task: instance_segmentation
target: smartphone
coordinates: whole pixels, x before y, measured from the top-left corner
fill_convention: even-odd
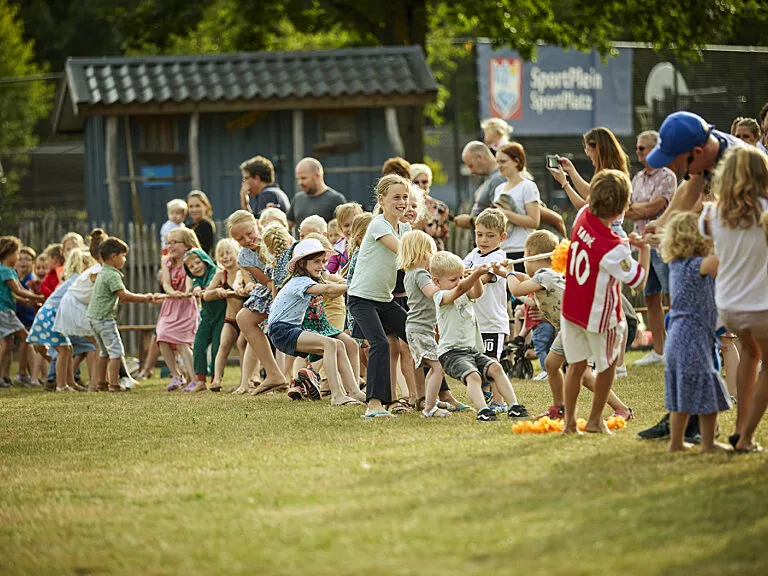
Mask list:
[[[560,166],[558,158],[556,155],[547,155],[546,158],[546,163],[548,168],[555,169],[560,169]]]

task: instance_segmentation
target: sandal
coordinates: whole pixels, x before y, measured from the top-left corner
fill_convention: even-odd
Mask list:
[[[398,400],[390,404],[386,408],[390,413],[395,415],[402,414],[413,411],[413,408],[405,401],[398,399]]]
[[[424,409],[422,412],[423,417],[428,418],[434,418],[432,417],[440,418],[444,418],[449,416],[452,414],[448,410],[439,408],[436,404],[432,409],[428,410]]]

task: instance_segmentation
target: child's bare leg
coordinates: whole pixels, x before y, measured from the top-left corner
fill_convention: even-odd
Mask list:
[[[30,356],[31,348],[29,344],[22,338],[19,343],[19,374],[31,374],[30,365]]]
[[[345,343],[337,338],[333,339],[337,341],[336,352],[336,363],[337,371],[341,378],[342,396],[340,401],[346,403],[346,395],[344,391],[352,398],[362,403],[366,402],[366,395],[360,391],[359,382],[354,373],[347,351]],[[331,367],[330,363],[326,363],[326,373],[328,377],[329,387],[331,382],[330,377],[330,373]],[[332,398],[331,402],[334,403]]]
[[[621,401],[621,400],[611,388],[607,400],[607,404],[615,411],[629,411],[629,407]],[[594,372],[588,367],[585,371],[582,381],[583,386],[592,392],[594,392],[595,386],[595,379]]]
[[[212,385],[219,385],[222,381],[224,372],[229,355],[238,338],[237,330],[229,324],[225,323],[222,329],[220,344],[214,364],[214,375]]]
[[[466,377],[465,381],[467,388],[467,392],[471,402],[476,410],[478,411],[487,406],[482,390],[482,379],[480,376],[479,372],[473,372]]]
[[[398,398],[397,388],[398,390],[398,376],[400,372],[398,368],[399,358],[400,354],[399,349],[398,337],[393,334],[389,334],[387,337],[389,345],[390,369],[391,397],[393,401]]]
[[[169,343],[165,342],[159,342],[158,345],[163,358],[173,378],[181,379],[181,374],[177,365],[175,353]]]
[[[438,394],[438,398],[439,402],[445,403],[457,408],[465,405],[454,397],[451,390],[449,389],[447,390],[440,390]]]
[[[748,449],[753,447],[753,436],[754,432],[761,420],[768,405],[768,370],[764,364],[760,372],[758,380],[753,393],[749,412],[745,417],[743,428],[741,435],[736,447],[738,449]],[[763,358],[768,359],[768,340],[757,340],[758,352]],[[740,387],[739,394],[739,402],[738,406],[740,410],[745,399],[742,395],[742,390]],[[743,358],[740,365],[744,363]]]
[[[730,336],[721,336],[719,340],[721,344],[721,349],[725,373],[726,386],[730,395],[738,399],[737,381],[740,358],[739,351],[734,338]]]
[[[98,360],[96,363],[96,369],[94,381],[93,383],[97,385],[102,383],[107,382],[108,357],[104,356],[99,356]]]
[[[554,352],[550,351],[547,356],[545,362],[545,367],[548,378],[548,382],[551,390],[554,406],[564,406],[564,380],[561,368],[566,358]]]
[[[602,415],[615,376],[616,362],[614,362],[609,368],[597,374],[595,380],[592,406],[590,416],[586,423],[585,428],[585,432],[595,433],[612,434],[603,420]]]
[[[153,332],[147,352],[147,356],[144,365],[141,370],[140,377],[149,378],[152,376],[154,368],[158,358],[161,354],[159,346],[157,342],[157,336]]]
[[[283,383],[287,383],[285,377],[276,362],[271,350],[267,337],[259,327],[258,324],[264,320],[266,315],[254,313],[244,307],[237,315],[237,322],[249,345],[255,355],[255,359],[259,360],[267,375],[265,380],[261,385],[268,386],[277,385]],[[255,370],[256,366],[254,361],[253,364],[249,366],[251,370]],[[249,379],[253,372],[248,372]]]
[[[718,412],[699,415],[699,424],[701,439],[701,453],[710,453],[728,451],[732,450],[730,445],[714,441],[716,429]]]
[[[10,369],[12,349],[12,336],[0,340],[0,377],[8,379],[10,375]]]
[[[493,388],[499,391],[501,395],[510,407],[511,406],[519,403],[510,381],[499,363],[495,362],[488,368],[487,376],[492,382]]]
[[[750,412],[753,399],[753,393],[755,390],[755,382],[757,375],[757,367],[760,357],[760,351],[757,343],[750,331],[746,331],[737,333],[741,344],[741,356],[737,372],[737,397],[739,401],[737,405],[736,434],[737,433],[744,437],[744,429]]]
[[[417,380],[415,374],[414,361],[407,343],[398,338],[398,344],[400,355],[400,368],[408,389],[408,394],[409,400],[412,405],[417,406],[420,399],[424,397],[424,388],[419,389],[417,386]]]
[[[670,439],[669,452],[675,452],[687,450],[693,448],[693,444],[684,441],[684,435],[689,419],[689,414],[680,412],[670,412]]]
[[[435,407],[444,374],[439,361],[426,359],[424,361],[430,368],[425,379],[425,410],[430,410]],[[423,369],[419,368],[415,372],[417,379],[424,374]]]
[[[96,366],[98,361],[98,352],[94,350],[86,354],[86,364],[88,372],[88,379],[89,383],[95,382],[95,375],[97,370]]]
[[[577,410],[576,406],[581,386],[581,380],[587,365],[586,359],[580,362],[568,364],[565,380],[565,401],[564,424],[563,434],[580,434],[577,425]]]
[[[70,346],[56,346],[55,349],[57,353],[56,380],[56,387],[57,391],[64,391],[67,389],[68,381],[68,375],[70,371],[72,358],[71,352],[72,350]]]
[[[336,338],[344,344],[349,362],[351,366],[357,385],[357,389],[359,390],[360,367],[359,348],[357,342],[346,333],[342,332]]]
[[[119,382],[119,371],[122,360],[122,358],[110,358],[108,361],[108,379],[110,390],[120,391]]]

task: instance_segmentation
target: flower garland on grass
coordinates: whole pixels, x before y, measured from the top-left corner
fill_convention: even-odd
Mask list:
[[[555,432],[562,432],[564,427],[564,423],[561,419],[554,420],[546,416],[534,421],[524,421],[514,424],[512,428],[513,432],[519,434],[527,433],[540,434]],[[605,421],[609,429],[614,430],[625,428],[627,424],[625,419],[620,416],[612,416]],[[583,419],[577,419],[577,425],[579,430],[583,432],[587,421]]]

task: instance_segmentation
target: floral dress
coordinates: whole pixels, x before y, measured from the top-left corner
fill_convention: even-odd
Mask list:
[[[252,312],[262,314],[268,314],[273,300],[272,292],[270,288],[258,282],[256,286],[251,292],[249,296],[244,303],[244,307]],[[247,248],[241,248],[238,254],[237,261],[238,265],[242,268],[253,267],[260,269],[269,277],[270,272],[266,265],[263,263],[256,252]]]

